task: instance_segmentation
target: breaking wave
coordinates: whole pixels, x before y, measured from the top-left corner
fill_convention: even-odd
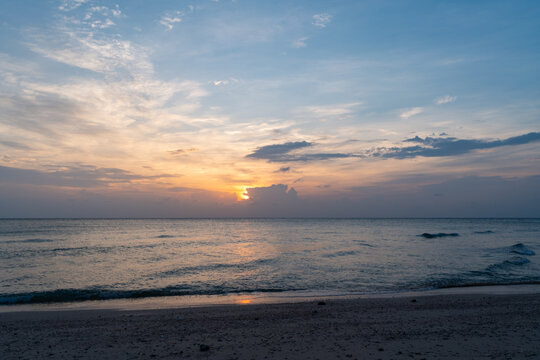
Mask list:
[[[457,233],[425,233],[418,235],[418,236],[430,239],[432,238],[451,237],[456,237],[460,235]]]
[[[512,256],[502,261],[489,265],[483,270],[469,271],[461,274],[445,275],[441,275],[423,285],[428,287],[443,288],[488,285],[536,284],[540,284],[540,274],[526,274],[520,269],[524,266],[532,262],[524,256]],[[536,254],[532,250],[528,249],[524,244],[519,243],[503,249],[511,253],[529,256]]]
[[[521,255],[533,256],[536,253],[530,249],[522,243],[518,243],[513,245],[510,247],[510,252]]]
[[[124,290],[104,289],[97,288],[93,289],[60,289],[52,291],[42,291],[27,293],[23,293],[0,295],[0,305],[31,304],[58,303],[73,302],[93,300],[130,299],[153,297],[178,296],[201,295],[217,295],[247,293],[262,292],[268,293],[275,292],[293,291],[303,289],[281,288],[226,288],[216,287],[208,289],[199,289],[180,286],[151,289]]]
[[[56,240],[45,238],[29,238],[31,239],[13,240],[8,240],[3,242],[6,243],[48,243],[58,241],[60,240]]]

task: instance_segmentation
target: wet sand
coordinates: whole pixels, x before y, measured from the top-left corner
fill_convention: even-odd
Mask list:
[[[470,294],[420,295],[370,298],[316,300],[294,303],[241,305],[226,305],[148,310],[78,310],[32,311],[0,313],[0,358],[5,359],[218,359],[540,359],[540,294]]]

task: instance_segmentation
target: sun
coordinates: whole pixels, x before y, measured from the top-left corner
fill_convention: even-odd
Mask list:
[[[249,200],[250,198],[247,191],[248,187],[247,186],[243,186],[240,191],[237,192],[237,195],[238,201],[242,201]]]

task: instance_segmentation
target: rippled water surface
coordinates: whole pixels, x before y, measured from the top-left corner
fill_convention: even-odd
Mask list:
[[[241,293],[259,291],[292,291],[297,290],[349,292],[373,292],[487,284],[539,283],[540,219],[412,219],[282,220],[135,220],[0,220],[0,304],[177,295]]]

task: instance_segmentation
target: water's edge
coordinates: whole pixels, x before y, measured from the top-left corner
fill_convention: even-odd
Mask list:
[[[266,293],[262,292],[243,294],[204,295],[171,296],[163,297],[151,297],[132,299],[93,300],[73,302],[38,304],[28,304],[0,305],[0,313],[17,312],[66,311],[93,310],[113,310],[118,311],[141,310],[178,309],[196,307],[211,307],[227,305],[234,305],[243,306],[248,305],[281,304],[307,302],[334,299],[369,299],[400,298],[430,296],[477,295],[513,295],[540,294],[540,284],[514,284],[512,285],[494,285],[455,287],[439,289],[430,289],[361,293],[351,293],[312,291],[295,291],[276,293]]]

